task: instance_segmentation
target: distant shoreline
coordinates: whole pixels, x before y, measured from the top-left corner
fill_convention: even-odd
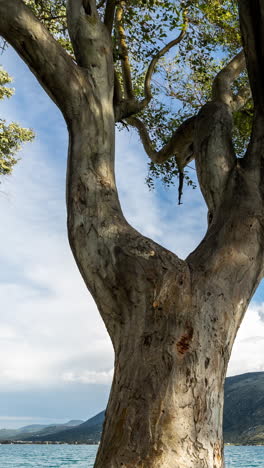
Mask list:
[[[99,445],[99,441],[98,443],[94,442],[79,442],[77,441],[73,442],[53,441],[12,441],[6,440],[8,441],[0,441],[0,445]]]
[[[12,441],[6,440],[8,441],[0,441],[0,445],[76,445],[80,445],[97,446],[101,443],[99,442],[80,442],[76,441],[74,442],[52,441]],[[224,446],[239,446],[258,447],[256,446],[264,447],[264,443],[260,444],[256,444],[234,443],[230,443],[226,442],[228,443],[224,443]]]

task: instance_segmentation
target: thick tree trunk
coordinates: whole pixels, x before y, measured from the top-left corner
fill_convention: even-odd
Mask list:
[[[253,238],[260,233],[257,222],[247,250],[241,250],[241,239],[252,230],[252,219],[241,218],[235,209],[232,217],[215,233],[208,232],[207,247],[202,243],[181,270],[166,271],[154,288],[148,285],[148,300],[140,304],[133,298],[128,320],[123,324],[116,351],[114,380],[107,410],[105,426],[95,465],[96,468],[138,467],[145,468],[224,468],[222,428],[223,400],[223,386],[228,362],[236,333],[256,284],[260,278],[260,254],[263,247]],[[240,234],[232,232],[233,221],[240,218]],[[214,251],[221,239],[223,248]],[[136,279],[132,271],[131,282]]]
[[[137,467],[146,468],[223,468],[222,416],[223,402],[223,383],[229,354],[215,340],[215,329],[191,304],[192,296],[182,297],[186,291],[175,298],[175,291],[165,291],[173,296],[166,299],[168,304],[160,303],[155,305],[144,320],[136,320],[128,325],[116,356],[114,381],[107,410],[105,427],[95,466],[97,468]],[[142,309],[140,314],[146,317],[146,312]],[[132,326],[135,331],[131,337]],[[190,304],[180,304],[184,301]]]

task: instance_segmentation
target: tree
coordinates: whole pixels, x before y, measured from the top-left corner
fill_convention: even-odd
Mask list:
[[[236,2],[215,0],[176,2],[178,10],[172,10],[174,3],[157,0],[103,1],[96,5],[95,0],[68,0],[66,11],[64,2],[8,0],[0,0],[0,34],[15,48],[64,115],[69,131],[69,152],[67,182],[68,229],[70,245],[82,276],[96,302],[112,341],[115,352],[115,371],[102,438],[95,464],[96,468],[134,467],[224,468],[222,431],[223,384],[234,339],[249,302],[263,275],[263,126],[264,96],[262,82],[264,48],[264,5],[260,0],[239,0],[239,11],[244,50],[239,51],[240,37],[237,31]],[[184,260],[139,233],[128,224],[121,211],[114,176],[114,135],[115,121],[136,126],[153,164],[151,170],[162,174],[179,173],[181,192],[183,169],[194,158],[199,182],[208,210],[208,230],[201,244]],[[151,79],[158,62],[174,44],[179,44],[178,62],[188,58],[193,82],[197,78],[196,101],[190,102],[191,93],[185,88],[187,112],[196,107],[194,115],[181,114],[181,123],[170,137],[154,128],[153,109],[157,109],[161,118],[169,118],[164,107],[152,103]],[[165,34],[158,18],[164,19],[166,31],[178,29],[178,36],[160,49],[153,43],[153,33],[161,41]],[[223,67],[216,75],[210,89],[213,67],[207,60],[215,59],[224,52]],[[248,71],[253,101],[251,99],[244,69]],[[188,21],[192,30],[183,47]],[[235,123],[235,149],[232,140],[233,115]],[[164,169],[156,169],[160,163],[170,164]],[[163,62],[161,67],[168,74],[168,64]],[[151,55],[152,59],[146,70],[146,58]],[[134,59],[129,61],[128,43]],[[53,22],[64,27],[59,33]],[[162,147],[155,150],[152,139]],[[142,48],[134,50],[139,39]],[[136,81],[132,81],[131,72],[136,74]],[[169,93],[176,93],[172,85]]]
[[[14,166],[18,160],[15,155],[20,148],[22,143],[33,139],[34,135],[32,131],[28,129],[20,127],[17,123],[13,122],[8,125],[4,119],[0,119],[0,176],[9,175],[12,171]],[[0,68],[0,99],[8,98],[12,96],[13,90],[5,85],[12,81],[11,77],[4,70]]]

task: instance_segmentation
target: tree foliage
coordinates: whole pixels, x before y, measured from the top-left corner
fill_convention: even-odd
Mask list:
[[[113,52],[116,74],[119,84],[118,92],[123,100],[127,96],[139,101],[144,99],[145,76],[151,61],[168,42],[174,39],[175,32],[186,29],[185,36],[174,49],[171,49],[158,60],[152,75],[151,93],[152,97],[147,106],[139,110],[136,114],[143,124],[150,138],[152,148],[159,150],[169,141],[174,130],[189,117],[195,115],[203,104],[211,99],[212,84],[216,75],[241,48],[241,40],[239,27],[237,1],[233,0],[176,0],[172,1],[152,0],[122,0],[116,3],[117,8],[111,26],[113,45]],[[66,49],[68,53],[74,56],[67,28],[66,0],[24,0],[57,41]],[[239,156],[243,155],[250,135],[252,120],[252,103],[249,98],[234,114],[234,143]],[[146,180],[149,186],[153,187],[156,179],[160,178],[166,186],[172,184],[182,171],[176,158],[172,155],[166,161],[157,164],[153,159],[149,163],[149,173]],[[233,84],[234,94],[243,86],[248,85],[246,73]],[[98,4],[98,11],[103,19],[111,2],[100,0]],[[185,166],[184,173],[186,184],[194,186],[189,169]],[[122,119],[121,128],[132,124],[131,120]]]
[[[14,165],[17,163],[18,159],[16,156],[16,154],[21,147],[22,142],[32,141],[34,134],[30,129],[23,128],[18,124],[14,122],[8,124],[5,119],[0,119],[0,176],[7,175],[11,173]],[[7,86],[13,80],[6,71],[1,68],[0,71],[0,99],[9,98],[11,97],[14,91],[13,89]]]
[[[189,0],[164,1],[160,0],[132,0],[117,2],[121,15],[115,14],[112,31],[114,60],[116,72],[119,82],[119,91],[124,99],[126,92],[126,77],[129,76],[131,97],[140,100],[144,99],[144,87],[146,72],[152,59],[166,43],[174,38],[175,30],[179,32],[186,27],[186,35],[179,45],[160,58],[153,73],[151,88],[152,99],[144,108],[137,113],[150,137],[152,147],[158,150],[168,142],[174,130],[189,117],[193,116],[211,97],[213,80],[217,74],[241,48],[237,3],[233,0],[211,0],[207,1]],[[66,0],[24,0],[57,41],[61,44],[70,55],[75,57],[67,29]],[[252,123],[252,103],[249,98],[242,107],[234,113],[234,141],[237,154],[242,157],[249,139]],[[180,172],[177,160],[173,155],[165,161],[157,164],[154,160],[149,162],[149,173],[146,180],[149,186],[154,187],[155,179],[160,178],[165,185],[173,184]],[[248,86],[246,73],[232,85],[236,94],[242,86]],[[102,18],[104,17],[107,1],[98,1],[98,9]],[[185,182],[194,187],[188,166],[184,170]],[[17,126],[16,135],[18,139],[28,138],[29,133],[19,133]],[[127,75],[124,75],[124,57],[127,53]],[[127,127],[131,122],[122,121],[120,128]],[[2,121],[2,132],[6,133],[7,128]],[[120,29],[123,36],[123,47],[120,43]],[[12,157],[18,147],[13,146]],[[14,138],[14,128],[12,133]]]

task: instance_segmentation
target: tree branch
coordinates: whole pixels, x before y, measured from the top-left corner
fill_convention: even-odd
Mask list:
[[[123,79],[123,83],[125,98],[132,99],[134,98],[133,88],[131,74],[131,70],[128,52],[128,48],[127,46],[125,32],[123,26],[123,6],[124,2],[120,2],[120,4],[117,9],[116,15],[117,29],[118,30],[119,46],[121,58],[122,73]]]
[[[114,96],[113,100],[114,104],[115,107],[119,105],[122,98],[122,92],[120,83],[118,75],[115,69],[114,71]]]
[[[194,148],[197,173],[200,186],[202,192],[210,213],[209,217],[210,221],[218,208],[220,206],[228,178],[236,163],[236,159],[232,141],[232,127],[233,123],[231,107],[220,101],[213,101],[207,103],[198,114],[197,117],[195,132],[195,143]]]
[[[100,0],[97,5],[97,9],[101,8],[104,4],[105,4],[106,0]]]
[[[10,43],[30,68],[38,80],[52,99],[61,110],[66,118],[70,118],[72,113],[72,108],[68,98],[72,97],[71,101],[76,100],[78,95],[76,94],[77,84],[82,78],[77,66],[66,52],[56,41],[50,34],[45,27],[33,14],[27,6],[20,0],[9,0],[8,3],[4,0],[0,0],[0,33],[8,43]]]
[[[239,0],[239,5],[240,23],[243,43],[246,59],[249,78],[255,109],[258,108],[263,114],[264,110],[264,96],[263,81],[264,59],[264,27],[263,29],[264,22],[264,3],[260,0]]]
[[[142,143],[147,154],[154,163],[161,164],[163,163],[173,156],[175,156],[178,165],[181,170],[193,159],[193,145],[194,129],[196,117],[194,116],[182,123],[174,133],[168,142],[161,150],[157,151],[154,148],[145,125],[139,118],[133,117],[127,119],[127,122],[138,130]]]
[[[107,100],[111,98],[111,103],[113,103],[114,75],[112,45],[111,37],[106,27],[102,22],[97,11],[95,0],[67,0],[67,11],[68,29],[76,57],[77,62],[79,66],[85,68],[85,75],[90,78],[91,86],[97,90],[97,96]]]
[[[171,41],[156,54],[152,59],[150,63],[145,77],[144,86],[144,98],[140,101],[136,100],[133,93],[130,67],[129,60],[126,67],[124,63],[123,75],[124,87],[126,91],[126,99],[122,100],[116,108],[115,111],[116,117],[116,121],[119,121],[125,119],[142,111],[149,103],[152,98],[151,87],[151,80],[156,66],[160,58],[166,54],[170,49],[181,42],[185,35],[187,30],[187,20],[185,15],[185,23],[184,27],[181,32],[177,38]],[[126,48],[125,53],[128,58],[128,52],[126,42],[124,42]],[[124,38],[125,41],[125,35]]]
[[[95,0],[67,0],[67,22],[69,33],[71,40],[78,65],[85,68],[89,68],[96,60],[95,54],[91,50],[90,43],[91,37],[95,40],[100,40],[100,36],[102,32],[102,25],[97,10]]]
[[[246,87],[241,88],[237,94],[235,95],[233,95],[233,100],[231,105],[232,111],[233,112],[239,111],[241,109],[246,105],[251,98],[252,97],[251,90],[249,86],[244,86]]]
[[[234,97],[231,87],[234,81],[241,73],[245,69],[246,65],[244,51],[242,50],[220,71],[214,80],[212,89],[213,99],[215,101],[223,102],[232,108]]]
[[[249,164],[250,167],[258,168],[258,172],[261,179],[263,179],[263,167],[264,117],[264,91],[263,87],[264,65],[264,5],[262,0],[239,0],[239,9],[240,23],[242,38],[246,59],[250,85],[254,104],[254,116],[252,129],[251,140],[244,161],[245,165]]]
[[[110,34],[111,36],[112,31],[115,14],[116,2],[116,0],[107,0],[106,6],[105,8],[104,23],[106,27]]]
[[[156,54],[152,59],[148,68],[146,75],[144,84],[145,100],[145,106],[149,103],[152,97],[151,88],[151,80],[156,66],[160,58],[166,54],[171,48],[180,43],[185,36],[186,35],[187,27],[187,23],[186,21],[184,27],[177,38],[171,41]]]

